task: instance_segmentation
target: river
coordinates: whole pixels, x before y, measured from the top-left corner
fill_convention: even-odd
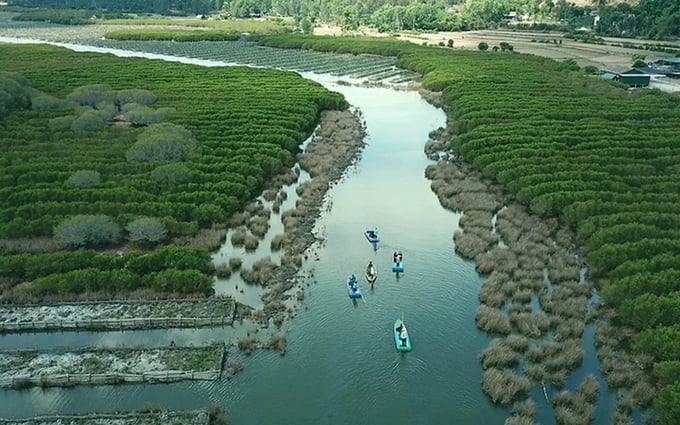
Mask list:
[[[367,145],[360,159],[328,193],[325,210],[315,229],[325,241],[302,267],[314,277],[295,318],[282,325],[288,341],[288,352],[284,357],[273,351],[259,350],[244,360],[245,370],[229,380],[214,382],[187,382],[165,385],[131,385],[0,391],[0,417],[26,417],[41,414],[136,410],[150,405],[173,409],[195,409],[218,403],[232,424],[432,424],[503,423],[509,409],[493,405],[480,389],[482,370],[478,356],[492,338],[476,329],[474,320],[482,278],[477,273],[473,263],[455,254],[452,237],[461,215],[442,209],[423,172],[430,162],[422,151],[430,131],[445,125],[445,112],[425,102],[417,92],[410,91],[340,85],[329,75],[303,74],[344,95],[350,104],[362,111],[367,124]],[[135,344],[164,345],[171,340],[187,345],[236,337],[242,330],[203,329],[131,332],[59,333],[0,336],[2,349],[22,347],[49,348],[68,346]],[[595,373],[605,396],[598,406],[596,423],[608,423],[614,402],[598,372],[594,350],[588,346],[583,367],[574,374]],[[396,353],[391,329],[395,319],[404,317],[415,347],[411,353]],[[538,386],[531,390],[541,424],[554,422],[551,409]],[[354,272],[364,285],[365,299],[353,302],[347,296],[345,277]],[[362,270],[371,259],[380,272],[373,290],[366,287]],[[405,272],[397,276],[390,271],[392,252],[398,249],[404,253]],[[379,228],[381,242],[374,247],[362,235],[366,226]],[[592,344],[592,327],[586,332],[585,343]]]

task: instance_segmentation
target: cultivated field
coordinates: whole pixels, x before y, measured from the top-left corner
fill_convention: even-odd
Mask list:
[[[511,44],[517,52],[552,58],[556,60],[574,59],[581,67],[591,65],[604,69],[620,72],[630,69],[633,62],[633,55],[638,54],[644,55],[649,62],[673,55],[664,53],[609,45],[628,41],[637,44],[655,44],[659,41],[649,40],[635,40],[604,37],[606,45],[596,44],[588,44],[565,38],[563,33],[554,32],[548,33],[527,32],[500,30],[481,30],[465,32],[411,33],[402,33],[398,35],[398,39],[420,44],[424,43],[437,45],[441,42],[447,43],[450,38],[454,41],[454,48],[476,50],[479,42],[486,42],[490,48],[504,42]],[[338,27],[324,25],[315,28],[315,34],[322,35],[340,35],[343,31]],[[371,36],[389,36],[365,28],[361,33]],[[680,42],[664,42],[664,44],[672,44],[680,48]],[[552,40],[558,41],[556,45]]]

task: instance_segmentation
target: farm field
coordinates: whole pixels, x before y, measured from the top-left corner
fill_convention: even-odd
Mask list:
[[[463,32],[414,33],[401,33],[395,38],[418,44],[426,43],[436,45],[440,42],[446,43],[450,39],[454,40],[454,48],[458,49],[475,50],[480,42],[485,42],[491,47],[502,42],[507,42],[514,46],[516,52],[551,58],[558,61],[562,60],[573,59],[582,67],[591,65],[604,69],[620,72],[630,69],[633,62],[633,55],[641,54],[646,56],[646,60],[653,61],[673,55],[651,51],[607,45],[589,44],[565,38],[563,33],[544,33],[500,30],[479,30]],[[339,27],[324,25],[315,28],[315,34],[322,35],[339,35],[343,34]],[[605,37],[607,43],[635,42],[637,44],[655,44],[659,41],[638,39],[634,40]],[[376,37],[385,37],[385,35],[366,29],[363,34]],[[544,43],[537,42],[541,40],[556,40],[562,44]],[[674,42],[664,42],[664,44],[673,44],[680,49],[680,41]]]

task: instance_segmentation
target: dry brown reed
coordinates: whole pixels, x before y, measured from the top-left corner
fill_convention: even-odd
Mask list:
[[[246,355],[250,355],[254,350],[257,346],[257,338],[250,336],[244,336],[238,340],[237,345],[240,351],[244,352]]]
[[[611,421],[611,425],[634,425],[633,419],[632,418],[629,412],[627,412],[616,410],[612,417]]]
[[[242,259],[239,257],[230,257],[228,263],[232,271],[240,269],[242,264]]]
[[[509,316],[510,324],[523,335],[530,337],[538,337],[543,335],[549,330],[550,321],[545,313],[541,312],[534,313],[525,312],[521,313],[511,313]]]
[[[509,277],[506,273],[492,272],[491,274],[483,284],[479,293],[479,298],[480,302],[484,303],[491,307],[500,307],[505,303],[506,295],[506,287],[509,283]]]
[[[516,402],[513,406],[512,411],[514,415],[521,417],[533,419],[536,411],[536,407],[535,404],[531,398],[529,398],[519,402]]]
[[[269,202],[270,202],[276,199],[278,193],[277,189],[270,189],[265,191],[264,191],[262,195],[263,199]]]
[[[286,238],[285,234],[276,234],[272,239],[270,243],[270,247],[272,251],[279,251],[282,247]]]
[[[549,374],[545,367],[539,364],[533,363],[529,363],[524,368],[524,372],[526,376],[534,382],[542,382],[548,379]]]
[[[526,313],[531,314],[532,312],[532,308],[530,304],[528,303],[523,303],[515,302],[511,301],[508,310],[508,315],[515,314],[519,314]]]
[[[585,321],[587,310],[587,298],[580,296],[581,297],[563,298],[553,298],[546,306],[542,305],[543,309],[551,314],[559,316],[563,318],[575,318],[579,320]],[[553,290],[553,296],[555,293]]]
[[[232,271],[231,267],[227,264],[225,263],[216,264],[214,268],[216,276],[223,278],[227,278],[231,275]]]
[[[244,208],[246,212],[250,213],[251,217],[253,215],[259,215],[260,209],[261,211],[264,207],[260,201],[255,201],[248,204]]]
[[[515,334],[509,334],[503,341],[504,344],[509,347],[514,351],[520,353],[524,353],[528,348],[528,340],[526,336]]]
[[[502,339],[496,339],[492,340],[489,346],[481,352],[480,357],[483,369],[496,368],[513,368],[518,364],[521,358],[520,354],[516,352],[510,347],[504,344]]]
[[[302,257],[299,255],[286,252],[286,253],[283,254],[281,258],[281,262],[282,266],[287,266],[300,267],[302,264]]]
[[[472,259],[486,251],[493,244],[486,240],[477,233],[469,232],[465,228],[465,231],[459,230],[455,230],[453,237],[456,252],[465,258]],[[490,236],[494,234],[489,232]]]
[[[551,322],[554,329],[553,337],[557,341],[582,337],[581,336],[585,327],[585,323],[583,319],[565,318],[553,316]]]
[[[243,370],[243,364],[240,362],[232,360],[229,360],[226,365],[227,378],[228,378],[235,375]]]
[[[251,235],[247,235],[245,239],[243,244],[247,252],[248,251],[252,251],[256,250],[259,244],[259,239],[255,236]]]
[[[554,407],[556,420],[558,424],[566,424],[587,425],[591,422],[594,411],[594,404],[577,394],[573,394],[566,391],[561,391],[553,396],[552,403]]]
[[[462,215],[459,220],[459,225],[467,230],[469,226],[470,227],[477,227],[485,229],[491,232],[492,228],[492,221],[493,215],[489,211],[479,210],[477,211],[465,211]]]
[[[509,334],[511,331],[511,326],[508,317],[500,310],[496,308],[492,308],[485,305],[481,305],[477,310],[475,319],[476,321],[477,327],[486,332],[492,333]]]
[[[518,265],[516,257],[514,253],[508,249],[496,246],[490,250],[475,257],[477,271],[481,273],[489,273],[492,271],[504,272],[505,273],[510,274],[516,269]]]
[[[529,380],[523,376],[519,376],[509,369],[490,368],[484,371],[482,381],[482,389],[491,399],[495,403],[507,404],[527,395],[531,385]]]
[[[517,279],[518,285],[519,288],[529,290],[538,294],[542,291],[547,291],[547,283],[540,277],[535,278],[527,278]]]
[[[280,334],[271,335],[270,339],[264,347],[275,349],[279,351],[282,356],[286,354],[287,344],[287,340],[285,336]]]
[[[520,416],[511,416],[504,421],[504,425],[534,425],[535,423],[533,419],[533,418],[524,417]]]
[[[233,228],[241,226],[244,226],[250,218],[250,214],[248,212],[244,211],[242,212],[234,213],[230,218],[228,222],[229,227]]]
[[[587,374],[579,384],[576,391],[579,397],[581,397],[589,403],[593,403],[597,400],[599,388],[596,378],[591,374]]]
[[[558,316],[551,316],[550,322],[554,329],[553,334],[553,338],[558,341],[566,339],[580,338],[585,328],[586,324],[584,319],[565,318]]]
[[[207,249],[211,251],[219,249],[222,245],[226,236],[226,229],[219,226],[212,226],[211,228],[203,229],[199,229],[197,233],[191,236],[185,236],[176,238],[174,242],[180,244],[186,244]]]
[[[520,289],[512,295],[512,299],[513,303],[530,303],[532,296],[532,290],[530,289]]]
[[[289,185],[297,181],[299,177],[300,171],[297,167],[294,169],[289,169],[282,173],[274,176],[272,183],[274,187],[280,187],[284,185]]]
[[[246,228],[239,228],[234,231],[231,236],[231,243],[233,247],[238,247],[243,246],[248,235],[245,229]]]
[[[277,267],[271,260],[271,258],[267,256],[256,261],[251,269],[242,269],[240,273],[241,276],[246,283],[259,284],[265,286],[269,283],[271,278],[272,278]]]
[[[268,217],[262,216],[258,216],[251,218],[247,226],[251,233],[256,236],[260,238],[264,237],[267,232],[269,228],[269,221]]]

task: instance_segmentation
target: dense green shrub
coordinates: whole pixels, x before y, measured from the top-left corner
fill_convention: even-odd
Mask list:
[[[176,163],[157,166],[151,173],[151,178],[157,183],[163,185],[174,185],[188,183],[193,180],[193,172],[184,164]]]
[[[127,232],[128,231],[130,241],[146,244],[155,244],[163,241],[167,235],[167,230],[162,221],[154,217],[143,217],[130,222],[126,227]]]
[[[93,132],[98,130],[104,126],[104,121],[98,113],[92,110],[93,111],[86,111],[81,114],[74,119],[71,123],[71,129],[76,132]]]
[[[673,361],[665,361],[655,364],[653,370],[653,374],[661,384],[666,385],[672,384],[676,382],[680,382],[680,361],[675,360]]]
[[[80,187],[88,187],[95,186],[101,183],[101,175],[99,172],[92,170],[78,170],[71,175],[66,181],[66,183],[72,185]]]
[[[54,230],[54,238],[67,245],[72,247],[91,246],[101,246],[116,242],[119,240],[121,229],[110,217],[102,215],[77,215],[61,222]]]
[[[654,406],[661,424],[676,424],[680,419],[680,382],[676,382],[663,389],[654,401]]]
[[[136,143],[130,147],[126,153],[126,157],[129,162],[176,161],[184,161],[196,148],[197,143],[191,132],[177,125],[169,123],[151,125],[140,134]]]
[[[216,30],[205,30],[201,31],[193,30],[152,29],[151,29],[133,29],[129,30],[121,30],[108,32],[105,36],[107,39],[120,40],[166,40],[178,42],[213,41],[232,41],[237,40],[241,37],[241,33],[237,32],[228,32]]]
[[[633,347],[652,353],[660,360],[673,360],[680,359],[680,323],[673,326],[662,327],[651,329],[646,329],[634,337],[632,341]]]

